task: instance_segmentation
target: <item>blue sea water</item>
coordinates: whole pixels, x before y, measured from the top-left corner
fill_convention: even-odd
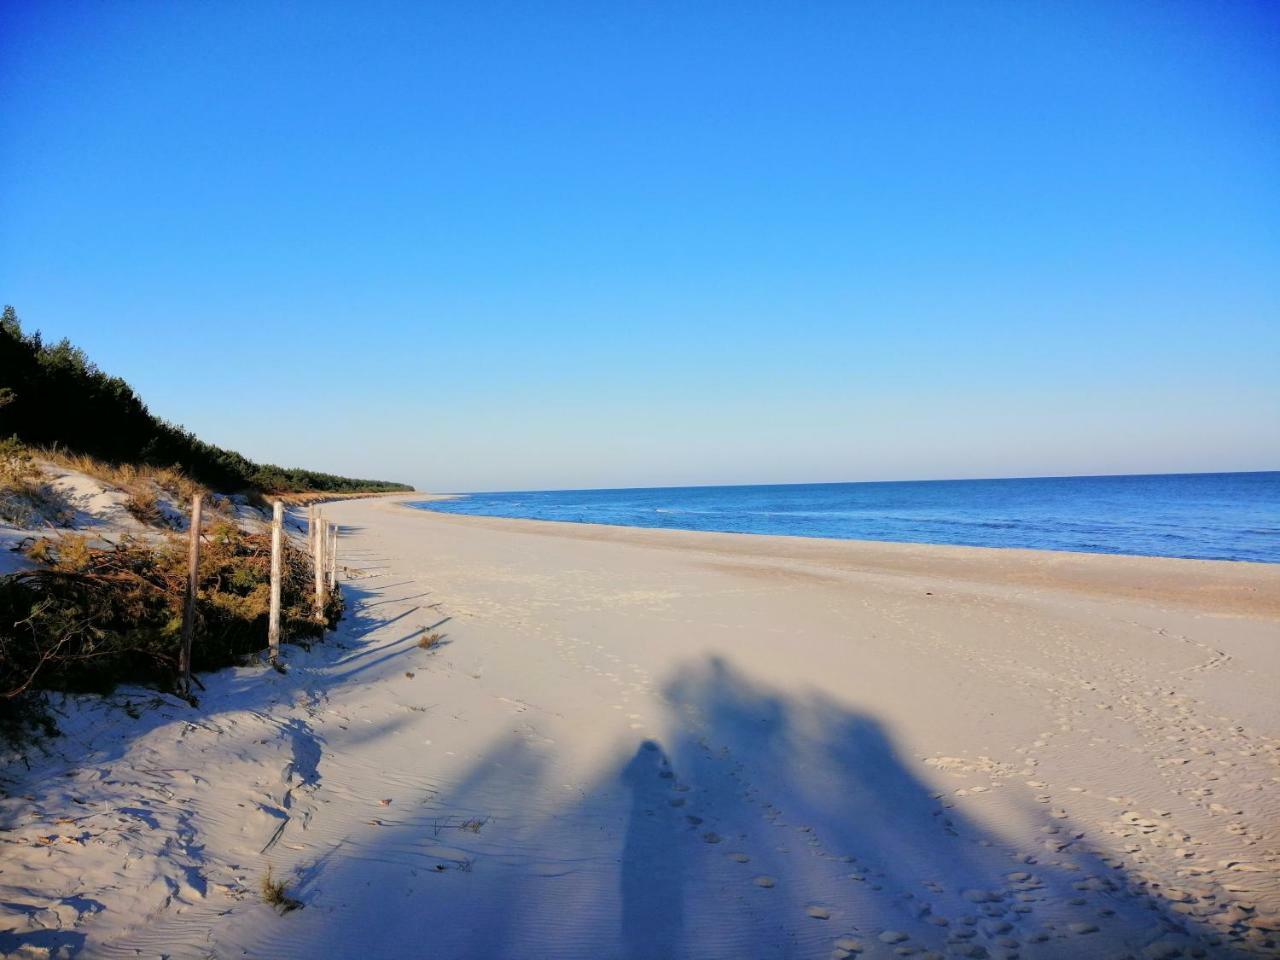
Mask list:
[[[416,505],[424,509],[448,513],[690,530],[1090,552],[1280,563],[1280,472],[1241,473],[689,487],[479,493]]]

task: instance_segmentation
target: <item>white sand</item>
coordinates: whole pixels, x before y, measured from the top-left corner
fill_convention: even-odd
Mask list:
[[[144,692],[65,704],[67,737],[47,756],[5,769],[0,821],[0,950],[129,957],[477,957],[590,958],[925,956],[1091,957],[1274,954],[1280,915],[1280,566],[795,540],[486,520],[424,513],[384,500],[329,504],[351,572],[349,618],[331,644],[292,653],[289,675],[246,668],[211,676],[199,710],[172,701],[130,720],[120,704],[161,699]],[[259,901],[258,884],[269,863],[305,906],[282,917]],[[444,635],[434,652],[416,644],[433,630]]]

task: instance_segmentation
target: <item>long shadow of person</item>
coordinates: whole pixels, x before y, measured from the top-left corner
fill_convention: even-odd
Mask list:
[[[630,960],[654,960],[679,956],[684,933],[684,858],[680,819],[669,803],[672,772],[668,758],[656,742],[645,741],[624,769],[620,779],[630,792],[631,805],[622,852],[621,877],[621,934],[624,957]]]

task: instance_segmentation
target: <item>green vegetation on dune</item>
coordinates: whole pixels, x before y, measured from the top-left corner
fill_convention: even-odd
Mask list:
[[[8,306],[0,319],[0,437],[15,436],[30,446],[59,448],[117,464],[141,464],[157,467],[177,467],[191,477],[212,488],[226,491],[253,490],[270,493],[315,491],[341,493],[407,491],[413,488],[401,483],[343,477],[310,470],[255,463],[240,454],[205,443],[186,430],[154,416],[124,380],[101,372],[82,351],[65,339],[53,345],[45,344],[39,332],[25,335],[13,307]]]
[[[39,566],[0,579],[0,741],[21,739],[30,727],[48,726],[41,693],[47,689],[103,693],[122,683],[172,687],[176,682],[188,569],[186,538],[170,535],[154,543],[126,537],[104,547],[85,536],[68,532],[55,538],[29,540],[25,554]],[[193,669],[213,670],[258,656],[266,645],[270,595],[271,533],[246,531],[215,504],[198,565]],[[288,537],[283,544],[281,588],[281,629],[283,642],[306,644],[336,626],[345,605],[340,586],[329,590],[323,610],[316,612],[312,558]]]

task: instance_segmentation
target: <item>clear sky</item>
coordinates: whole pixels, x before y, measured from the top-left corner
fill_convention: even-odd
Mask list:
[[[1263,469],[1280,469],[1280,3],[791,2],[515,3],[0,3],[0,299],[52,339],[68,335],[106,370],[130,380],[155,412],[257,459],[398,480],[443,490]]]

